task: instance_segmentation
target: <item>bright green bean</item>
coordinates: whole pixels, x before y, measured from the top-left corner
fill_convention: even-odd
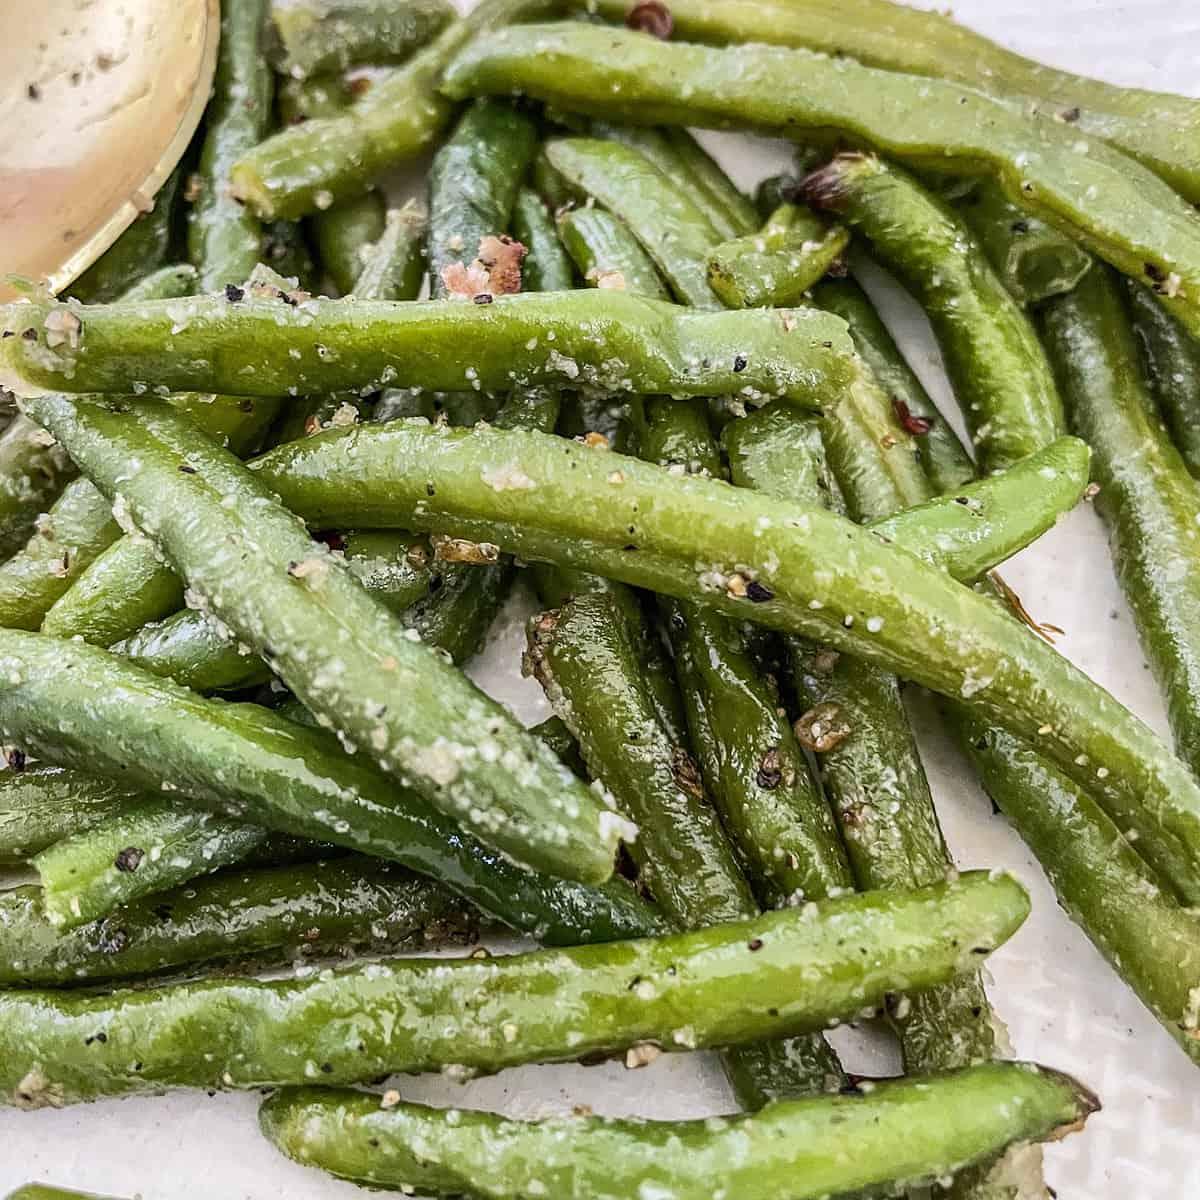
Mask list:
[[[568,22],[505,28],[462,49],[443,75],[442,92],[456,98],[487,94],[526,94],[567,110],[640,123],[750,128],[804,140],[835,135],[869,146],[913,167],[955,174],[989,174],[1012,199],[1131,276],[1154,282],[1167,306],[1200,335],[1200,223],[1192,207],[1153,172],[1096,139],[1082,139],[1070,123],[1024,115],[978,91],[948,81],[873,69],[851,59],[760,45],[715,49],[678,42],[663,43],[639,33]]]
[[[387,1073],[444,1069],[458,1077],[530,1062],[570,1060],[653,1042],[669,1050],[728,1045],[820,1029],[881,1003],[888,991],[932,987],[978,965],[1023,922],[1029,899],[1017,881],[1006,875],[976,873],[917,892],[852,896],[818,904],[815,910],[783,910],[745,922],[638,942],[531,953],[503,959],[402,959],[299,980],[206,982],[96,996],[48,992],[0,992],[0,1100],[28,1109],[177,1086],[244,1088],[322,1080],[327,1085],[368,1080]]]

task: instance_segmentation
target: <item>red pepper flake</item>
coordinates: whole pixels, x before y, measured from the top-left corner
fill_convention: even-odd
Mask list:
[[[898,422],[907,433],[914,436],[921,436],[929,433],[933,426],[933,421],[929,418],[913,414],[906,402],[895,396],[892,401],[892,406]]]
[[[672,13],[668,6],[660,0],[640,0],[627,13],[625,21],[628,28],[648,34],[660,40],[668,40],[673,33],[674,25]]]
[[[131,846],[123,849],[117,854],[114,860],[114,865],[118,871],[126,873],[136,871],[144,857],[145,851],[140,848]]]

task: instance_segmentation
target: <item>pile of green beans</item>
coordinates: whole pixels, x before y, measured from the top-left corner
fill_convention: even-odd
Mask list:
[[[0,868],[0,1077],[0,1106],[31,1110],[177,1088],[264,1089],[260,1130],[287,1157],[369,1187],[496,1200],[811,1200],[832,1195],[1002,1200],[1044,1185],[1024,1147],[1078,1130],[1099,1104],[1081,1083],[1005,1054],[981,966],[1026,920],[1029,895],[1003,870],[956,870],[905,705],[905,686],[927,687],[987,794],[1040,861],[1064,908],[1193,1062],[1200,1058],[1200,150],[1200,101],[1114,86],[1034,64],[937,14],[876,0],[483,0],[460,17],[449,0],[229,0],[204,122],[152,205],[72,286],[0,306]],[[1086,498],[1107,528],[1117,576],[1169,714],[1174,749],[1057,651],[995,571]],[[386,1075],[437,1071],[455,1080],[527,1064],[622,1059],[630,1070],[691,1049],[719,1051],[739,1113],[697,1121],[525,1119],[408,1104]],[[928,315],[959,413],[940,412],[873,303],[881,266]],[[472,660],[502,621],[527,633],[521,672],[540,685],[551,716],[529,730],[476,682]],[[790,170],[743,192],[694,127],[781,136],[796,144]],[[828,1029],[864,1019],[899,1047],[903,1079],[849,1076]],[[90,1200],[82,1193],[31,1182],[9,1200]],[[429,159],[415,200],[393,169]]]

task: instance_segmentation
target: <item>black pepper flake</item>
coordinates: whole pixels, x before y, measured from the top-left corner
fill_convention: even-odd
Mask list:
[[[105,1044],[108,1040],[106,1032],[100,1031],[95,1034],[89,1036],[84,1039],[85,1046],[89,1046],[94,1043]]]
[[[756,603],[761,603],[769,601],[774,598],[774,593],[768,588],[757,580],[750,580],[746,587],[746,592],[747,598]]]
[[[969,506],[971,500],[967,497],[959,496],[954,498],[954,502],[963,506]]]
[[[326,1062],[326,1063],[321,1064],[321,1068],[320,1068],[323,1073],[329,1074],[333,1073],[334,1068],[331,1063]]]
[[[35,83],[28,84],[26,89],[28,98],[32,101],[38,101],[41,97],[40,87]]]
[[[25,340],[36,341],[38,337],[36,329],[32,327],[26,329],[22,332],[22,336]]]
[[[622,547],[623,551],[630,552],[636,552],[639,548],[636,544],[628,543]]]
[[[734,373],[740,373],[746,369],[748,365],[748,360],[746,356],[740,353],[735,355],[733,363],[733,369]]]
[[[15,747],[6,747],[4,751],[4,758],[7,765],[10,769],[16,772],[20,772],[25,769],[27,758],[25,752],[19,748]]]
[[[294,307],[298,306],[298,301],[295,296],[286,291],[276,288],[276,297],[289,305]]]
[[[163,903],[155,906],[152,911],[157,918],[162,921],[166,921],[170,920],[173,914],[173,909],[171,905]]]
[[[117,854],[114,860],[114,865],[118,871],[130,873],[136,871],[144,857],[145,851],[140,848],[131,846],[123,849]]]
[[[191,475],[195,475],[197,472],[195,468],[189,464],[183,463],[179,465],[178,470],[183,473]]]
[[[426,496],[433,497],[436,493],[435,485],[431,481],[426,483]]]
[[[6,339],[15,336],[15,332],[9,329],[5,329],[1,334],[0,332],[0,338]]]
[[[225,297],[229,302],[234,303],[241,302],[244,298],[245,293],[244,289],[234,284],[230,283],[225,285]]]
[[[667,5],[660,0],[640,0],[627,13],[625,23],[628,28],[649,34],[660,40],[666,40],[671,37],[674,27],[673,16]]]
[[[992,948],[984,946],[971,947],[971,953],[977,955],[983,956],[991,953]]]
[[[748,943],[748,947],[751,952],[758,952],[763,946],[763,940],[760,938],[754,938]]]
[[[482,292],[472,296],[472,302],[477,305],[490,305],[494,298],[492,294],[487,292]]]
[[[1146,262],[1144,265],[1144,273],[1152,280],[1158,283],[1164,283],[1167,277],[1164,271],[1154,263]]]
[[[1081,117],[1081,109],[1077,105],[1061,112],[1060,117],[1064,122],[1071,123],[1078,122]]]
[[[1030,230],[1030,226],[1028,221],[1024,219],[1019,219],[1012,222],[1011,228],[1012,232],[1019,234],[1027,234]]]

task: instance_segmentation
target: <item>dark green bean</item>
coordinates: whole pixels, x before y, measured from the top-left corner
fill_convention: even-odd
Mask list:
[[[266,40],[267,59],[280,74],[299,80],[324,72],[340,72],[358,63],[376,64],[402,62],[444,28],[455,17],[455,8],[445,0],[324,0],[271,0]]]
[[[123,782],[127,805],[134,791],[160,797],[167,791],[185,797],[188,808],[207,810],[318,842],[328,842],[397,862],[443,882],[509,926],[555,944],[643,935],[661,929],[661,922],[619,878],[598,889],[523,870],[469,836],[411,792],[344,752],[330,733],[304,729],[256,705],[233,705],[205,699],[92,646],[3,630],[0,641],[5,693],[0,699],[0,725],[6,738],[52,762]],[[92,721],[108,731],[101,737],[91,736]],[[165,726],[158,718],[164,711],[174,719]],[[137,871],[121,874],[136,881]]]
[[[574,286],[574,274],[571,263],[559,239],[554,219],[537,193],[529,187],[522,187],[518,192],[512,215],[513,236],[525,246],[527,253],[522,265],[522,290],[542,292],[568,290]]]
[[[1094,503],[1107,525],[1116,574],[1133,615],[1144,651],[1165,696],[1177,754],[1196,771],[1200,771],[1200,553],[1200,491],[1159,418],[1141,372],[1138,351],[1118,282],[1098,263],[1074,291],[1047,304],[1041,315],[1041,327],[1075,429],[1093,448],[1095,478],[1101,487]]]
[[[1200,335],[1200,225],[1191,206],[1153,172],[1100,141],[1083,141],[1069,123],[1017,112],[981,92],[947,81],[873,69],[849,58],[759,45],[714,49],[681,42],[661,42],[636,32],[566,22],[510,27],[464,47],[446,69],[441,86],[445,95],[524,94],[567,110],[638,123],[751,128],[803,140],[838,137],[869,146],[911,166],[951,174],[987,174],[999,182],[1011,198],[1131,276],[1153,281],[1166,305]]]
[[[921,187],[914,178],[867,155],[840,155],[805,179],[803,193],[814,206],[837,214],[870,242],[873,250],[915,295],[931,320],[956,395],[984,470],[1004,469],[1062,434],[1065,423],[1053,375],[1029,321],[989,264],[981,246],[951,209]]]
[[[558,219],[558,231],[564,245],[586,283],[593,287],[630,292],[637,295],[666,300],[669,294],[652,260],[626,225],[606,209],[593,205],[566,209]]]
[[[1135,331],[1141,343],[1144,363],[1153,392],[1177,447],[1193,476],[1200,478],[1200,343],[1174,318],[1164,311],[1148,290],[1131,282],[1129,286]]]
[[[920,381],[905,360],[890,334],[862,289],[852,279],[824,280],[814,290],[813,297],[818,306],[847,320],[857,353],[867,364],[915,441],[923,468],[938,494],[948,492],[975,479],[974,464],[953,430],[936,408]]]
[[[1072,290],[1090,266],[1090,256],[1068,237],[1014,205],[994,183],[982,182],[954,204],[955,209],[968,224],[1001,280],[1019,303],[1029,305]]]
[[[71,770],[48,764],[37,763],[0,772],[0,864],[13,865],[25,862],[41,851],[84,828],[100,824],[128,807],[131,793],[117,782],[84,777]]]
[[[438,138],[456,110],[437,91],[438,78],[449,59],[475,36],[486,35],[513,20],[546,12],[552,0],[485,0],[466,17],[447,26],[438,37],[402,67],[383,74],[344,114],[311,120],[284,130],[245,152],[230,173],[235,194],[261,216],[295,219],[361,192],[383,171],[416,157]]]
[[[223,8],[218,64],[206,120],[197,176],[200,185],[189,219],[188,246],[190,259],[200,272],[200,291],[211,292],[245,282],[262,256],[263,229],[256,215],[232,196],[227,185],[231,166],[265,137],[271,121],[273,78],[259,42],[268,0],[240,0]]]
[[[322,267],[342,295],[351,293],[364,266],[367,250],[383,236],[386,208],[382,195],[376,190],[370,190],[362,196],[349,199],[311,217],[311,226],[316,250]]]
[[[133,902],[106,918],[66,933],[45,919],[37,887],[20,888],[0,894],[0,983],[4,986],[61,987],[189,970],[216,961],[238,960],[256,968],[268,963],[360,949],[395,952],[470,937],[476,922],[461,900],[446,888],[376,859],[350,856],[329,861],[270,868],[228,870],[190,885]]]
[[[259,1119],[266,1136],[288,1157],[365,1185],[441,1195],[469,1194],[504,1200],[543,1194],[586,1200],[619,1200],[663,1194],[679,1200],[734,1196],[742,1200],[822,1200],[829,1195],[897,1195],[951,1176],[967,1165],[987,1160],[1011,1143],[1055,1139],[1079,1127],[1099,1103],[1086,1089],[1064,1075],[1025,1063],[989,1064],[928,1081],[892,1081],[846,1095],[783,1102],[753,1115],[675,1123],[579,1117],[518,1121],[482,1112],[447,1112],[411,1104],[381,1105],[377,1096],[312,1088],[279,1093],[264,1104]]]
[[[933,987],[978,964],[1021,925],[1030,907],[1025,890],[1009,875],[975,873],[918,892],[851,896],[715,928],[606,947],[592,946],[488,959],[402,959],[296,980],[211,981],[96,996],[44,991],[0,993],[0,1099],[25,1110],[177,1086],[240,1088],[302,1083],[317,1077],[327,1086],[368,1080],[385,1074],[443,1069],[458,1078],[530,1062],[571,1060],[654,1043],[669,1050],[728,1045],[821,1029],[881,1003],[889,990]]]

